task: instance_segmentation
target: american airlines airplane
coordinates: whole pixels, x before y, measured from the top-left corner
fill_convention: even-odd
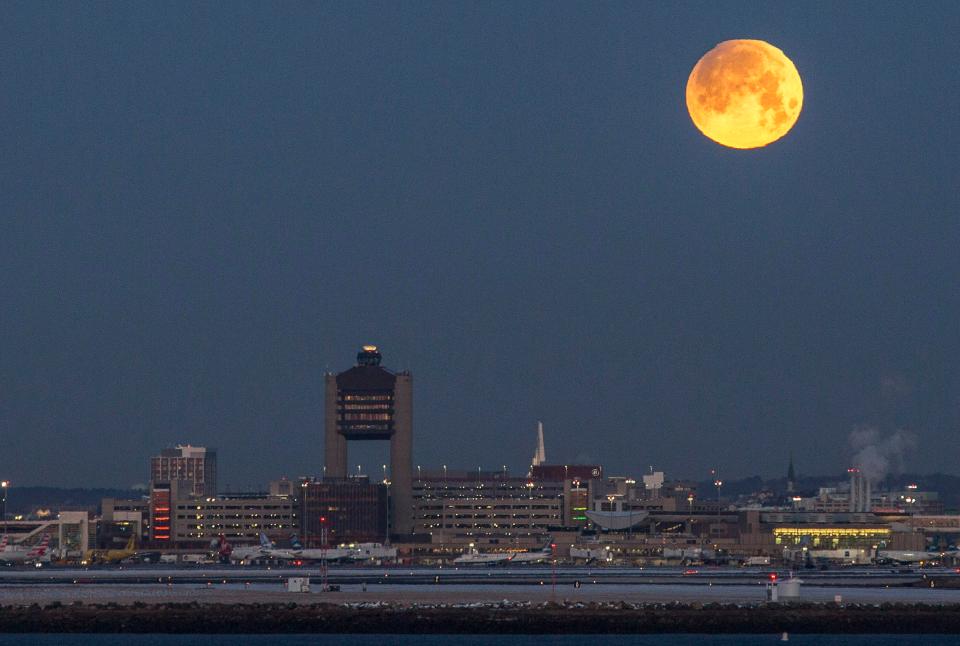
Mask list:
[[[0,562],[8,565],[24,563],[29,563],[50,562],[50,557],[49,546],[50,538],[50,534],[43,534],[41,542],[34,547],[30,548],[9,545],[5,535],[2,550],[0,553]]]

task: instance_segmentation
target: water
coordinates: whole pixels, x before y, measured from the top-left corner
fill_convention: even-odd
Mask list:
[[[796,646],[865,646],[960,645],[960,637],[949,635],[791,635],[788,642],[781,642],[781,635],[745,635],[741,634],[719,635],[685,634],[651,635],[129,635],[28,634],[24,635],[0,635],[0,646],[127,646],[132,643],[142,646],[172,646],[176,645],[229,646],[237,644],[261,646],[445,646],[454,643],[458,646],[480,646],[490,644],[509,646],[582,646],[586,643],[601,643],[605,646],[699,646],[705,644],[724,646],[754,646],[790,644]]]

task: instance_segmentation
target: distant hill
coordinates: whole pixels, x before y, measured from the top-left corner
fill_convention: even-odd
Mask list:
[[[99,511],[102,499],[107,497],[122,498],[139,498],[147,493],[141,490],[110,489],[61,488],[51,487],[15,487],[8,490],[7,505],[7,514],[11,515],[32,513],[39,509],[44,510],[49,510],[53,513],[69,510],[84,510]]]

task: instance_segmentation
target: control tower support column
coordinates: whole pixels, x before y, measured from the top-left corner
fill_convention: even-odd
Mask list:
[[[325,468],[324,477],[329,478],[347,478],[347,439],[339,432],[337,423],[338,407],[337,396],[338,398],[337,375],[327,374],[325,378]]]
[[[413,530],[412,485],[413,411],[412,375],[408,373],[400,373],[396,375],[394,405],[394,432],[391,438],[390,456],[391,460],[391,526],[393,534],[411,534]]]

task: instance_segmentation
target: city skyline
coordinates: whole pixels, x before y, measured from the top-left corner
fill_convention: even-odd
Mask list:
[[[614,3],[612,4],[242,6],[230,12],[188,3],[107,6],[10,4],[1,8],[5,38],[0,40],[0,180],[2,209],[0,359],[0,476],[15,482],[119,487],[144,482],[146,459],[160,448],[186,443],[219,449],[220,482],[236,484],[319,473],[323,463],[324,375],[348,369],[359,344],[381,346],[386,367],[414,374],[415,464],[525,468],[542,419],[552,462],[602,463],[610,473],[639,473],[651,463],[669,474],[781,475],[791,452],[803,473],[841,473],[861,450],[900,451],[887,468],[957,474],[952,450],[960,423],[960,297],[953,283],[960,272],[957,115],[960,47],[960,9],[954,2],[910,6]],[[694,64],[715,45],[734,38],[761,38],[784,50],[803,78],[803,112],[788,135],[763,149],[736,151],[709,142],[690,121],[683,90]],[[385,464],[385,454],[363,447],[351,463]]]

